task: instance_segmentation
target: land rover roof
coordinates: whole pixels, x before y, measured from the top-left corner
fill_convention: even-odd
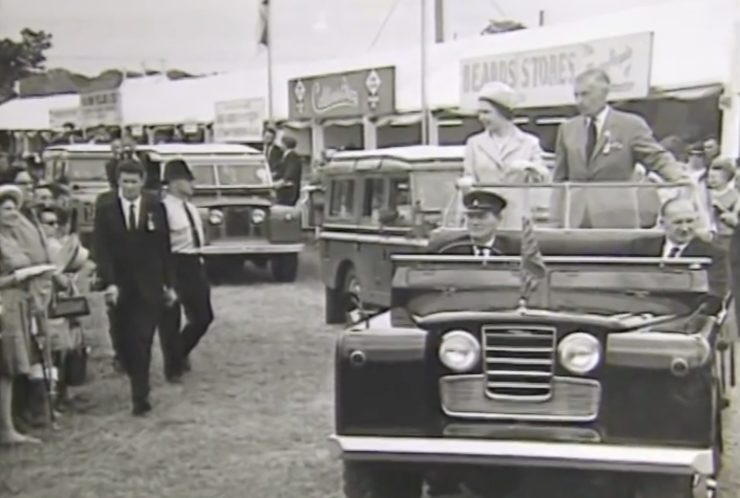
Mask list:
[[[236,144],[197,144],[169,143],[168,144],[148,145],[136,145],[136,151],[154,152],[165,155],[215,155],[230,154],[239,155],[246,154],[250,155],[257,154],[262,154],[256,149],[248,146]],[[110,153],[111,149],[110,144],[69,144],[67,145],[56,145],[46,148],[46,152],[55,151],[84,154],[101,154]]]
[[[419,145],[417,146],[397,147],[381,149],[338,152],[332,156],[331,161],[322,169],[326,173],[342,173],[346,172],[374,170],[378,169],[408,171],[413,170],[436,169],[442,168],[447,170],[456,167],[462,170],[462,163],[464,156],[464,146],[441,146]]]

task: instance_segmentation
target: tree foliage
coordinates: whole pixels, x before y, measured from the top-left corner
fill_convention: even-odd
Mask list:
[[[42,31],[36,31],[26,28],[21,31],[20,41],[7,38],[0,40],[0,102],[14,95],[14,86],[17,81],[43,70],[46,59],[45,52],[52,47],[52,35]]]

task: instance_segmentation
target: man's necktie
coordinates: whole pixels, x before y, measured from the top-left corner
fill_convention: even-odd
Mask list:
[[[129,205],[129,209],[128,220],[129,220],[128,225],[129,230],[132,231],[136,230],[137,226],[136,219],[136,212],[135,205],[132,201]]]
[[[670,259],[679,257],[681,249],[679,246],[673,246],[669,251],[668,258]]]
[[[596,122],[595,118],[589,118],[588,128],[587,132],[586,153],[587,162],[590,162],[592,156],[594,151],[597,139],[598,131],[596,126]]]
[[[190,226],[193,243],[194,247],[198,249],[202,246],[202,242],[193,216],[190,210],[186,201],[183,201],[183,206]]]

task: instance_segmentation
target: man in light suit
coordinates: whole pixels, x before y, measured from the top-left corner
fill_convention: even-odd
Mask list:
[[[570,119],[561,125],[558,134],[556,148],[556,162],[553,174],[553,182],[636,182],[635,167],[638,162],[669,182],[685,180],[686,176],[680,164],[656,141],[651,130],[643,118],[637,115],[612,109],[607,103],[610,81],[608,75],[603,70],[591,69],[577,76],[574,93],[580,115]],[[593,188],[572,190],[570,220],[573,227],[624,228],[640,227],[636,189],[623,189]]]

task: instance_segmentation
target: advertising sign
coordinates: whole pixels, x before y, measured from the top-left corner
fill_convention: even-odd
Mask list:
[[[383,67],[294,79],[289,81],[289,119],[356,117],[390,114],[395,111],[395,67]]]
[[[115,89],[83,93],[80,97],[81,106],[81,115],[83,126],[87,128],[99,126],[120,126],[122,123],[122,110],[119,91]]]
[[[59,131],[63,130],[64,125],[69,123],[72,124],[77,128],[81,125],[80,107],[76,106],[74,107],[70,107],[51,109],[49,111],[49,128],[55,131]]]
[[[261,142],[263,125],[265,118],[265,98],[252,98],[246,99],[217,102],[215,106],[215,119],[213,131],[215,142]]]
[[[635,34],[517,53],[467,59],[461,60],[461,108],[475,108],[478,91],[489,81],[500,81],[519,91],[521,98],[520,107],[542,107],[567,105],[574,103],[573,88],[576,75],[590,68],[601,68],[608,73],[612,84],[610,98],[615,99],[643,98],[649,93],[653,38],[651,33]]]

